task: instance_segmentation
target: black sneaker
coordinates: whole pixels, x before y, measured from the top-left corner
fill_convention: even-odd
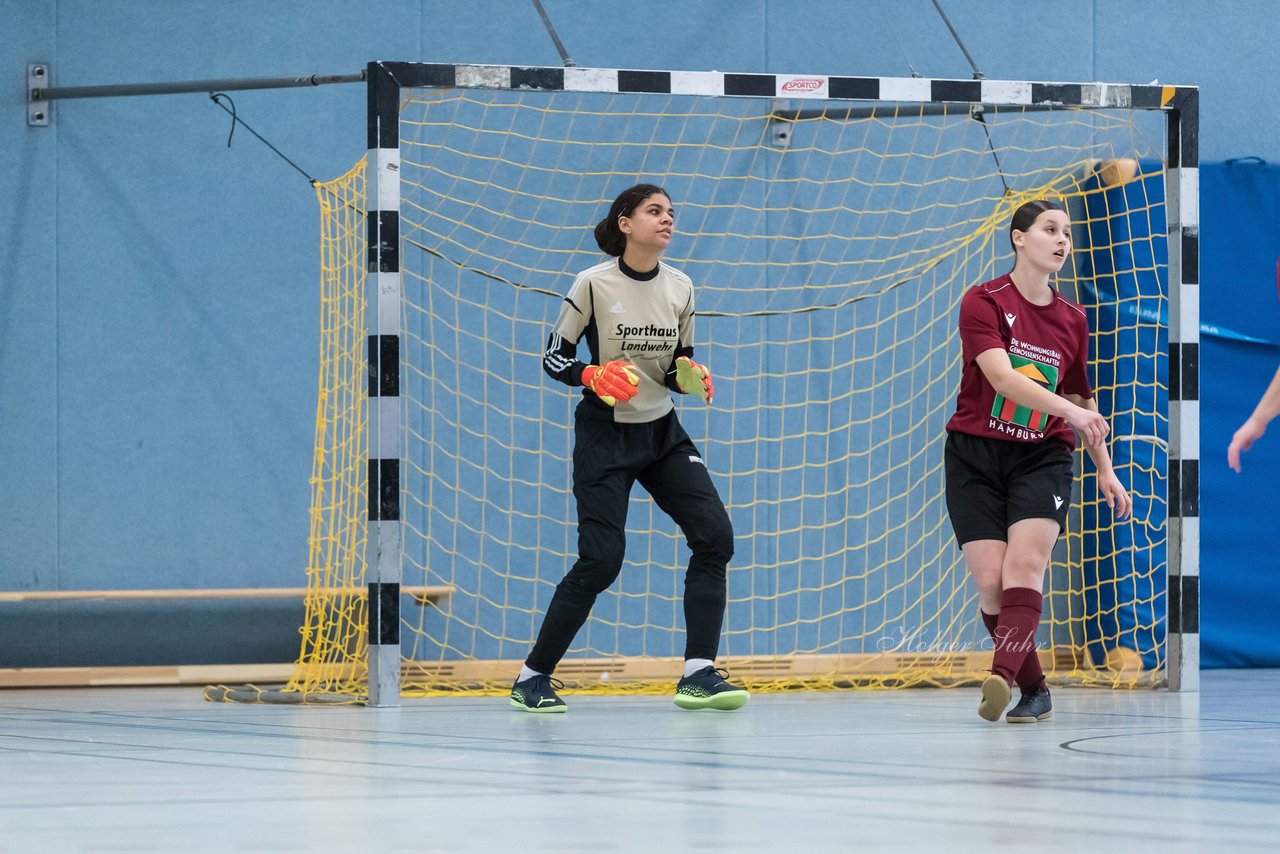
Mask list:
[[[1031,692],[1024,690],[1019,701],[1006,715],[1006,721],[1011,724],[1018,723],[1034,723],[1052,718],[1052,708],[1050,692],[1046,686]]]
[[[514,682],[510,697],[510,703],[512,707],[531,713],[564,713],[567,709],[567,704],[557,695],[556,690],[565,688],[561,681],[548,675],[536,675],[525,680]]]
[[[726,681],[729,675],[727,671],[711,666],[707,666],[689,676],[682,677],[677,684],[674,701],[677,706],[683,709],[700,709],[735,710],[745,705],[749,698],[749,692],[733,685]]]

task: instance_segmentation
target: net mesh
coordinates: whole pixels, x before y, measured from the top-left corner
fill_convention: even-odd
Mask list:
[[[1057,284],[1090,311],[1099,406],[1112,417],[1117,474],[1135,495],[1135,518],[1116,525],[1098,499],[1090,463],[1080,460],[1074,516],[1051,565],[1039,646],[1052,678],[1116,685],[1156,684],[1163,678],[1167,395],[1164,338],[1167,270],[1159,116],[1123,111],[971,109],[961,106],[806,102],[803,112],[774,101],[679,96],[449,90],[414,93],[401,109],[403,581],[440,594],[404,602],[405,693],[507,689],[531,644],[553,590],[577,556],[570,468],[575,392],[546,378],[539,365],[549,328],[575,273],[601,260],[590,231],[619,191],[642,180],[665,186],[676,208],[677,236],[665,260],[692,276],[698,299],[697,353],[717,377],[714,407],[678,400],[680,418],[708,463],[734,524],[736,538],[720,663],[753,688],[944,685],[973,680],[990,666],[990,646],[945,513],[941,446],[961,371],[955,316],[964,290],[1012,267],[1007,220],[1019,203],[1047,195],[1066,201],[1075,223],[1076,254]],[[308,571],[311,597],[292,692],[364,695],[365,406],[364,168],[318,187],[322,225],[322,348]],[[586,691],[671,690],[683,648],[681,591],[688,550],[673,524],[640,489],[632,495],[622,576],[600,599],[556,675]]]

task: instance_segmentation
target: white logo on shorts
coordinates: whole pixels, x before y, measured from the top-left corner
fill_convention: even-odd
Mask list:
[[[689,461],[705,465],[704,461],[698,456],[693,455],[689,455]]]
[[[1060,509],[1064,500],[1061,497],[1054,495],[1055,509]]]

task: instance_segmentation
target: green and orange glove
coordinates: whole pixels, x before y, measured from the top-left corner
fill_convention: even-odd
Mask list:
[[[635,396],[640,379],[638,371],[632,365],[620,360],[606,362],[603,366],[587,365],[582,374],[582,383],[596,394],[602,402],[611,407],[620,402],[626,402]]]
[[[714,392],[714,385],[709,369],[704,365],[699,364],[687,357],[682,356],[676,359],[676,383],[682,392],[697,396],[706,404],[711,405]]]

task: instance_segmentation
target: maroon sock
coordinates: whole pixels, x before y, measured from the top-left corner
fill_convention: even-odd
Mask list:
[[[1033,693],[1045,687],[1044,676],[1037,652],[1033,649],[1026,657],[1016,675],[1015,681],[1018,686],[1025,691]],[[980,610],[983,623],[992,639],[995,640],[999,616],[990,614]]]
[[[1035,653],[1035,637],[1042,611],[1042,595],[1039,591],[1028,588],[1010,588],[1003,591],[1001,608],[995,633],[995,651],[992,671],[1013,685],[1026,659]]]

